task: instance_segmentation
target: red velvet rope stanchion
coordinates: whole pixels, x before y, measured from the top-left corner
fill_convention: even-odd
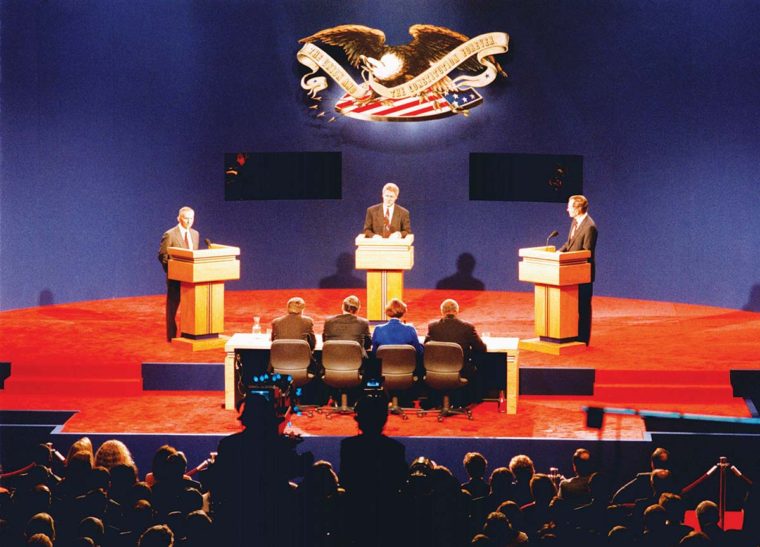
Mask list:
[[[23,474],[31,469],[35,466],[35,463],[31,463],[17,470],[5,473],[0,474],[0,480],[1,480]]]

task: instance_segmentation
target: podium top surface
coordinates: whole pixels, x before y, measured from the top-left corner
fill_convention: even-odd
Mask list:
[[[562,264],[588,260],[591,256],[591,252],[587,250],[578,251],[560,252],[556,251],[554,246],[540,247],[521,248],[518,253],[519,257],[547,261],[556,262]]]
[[[191,261],[199,259],[231,258],[240,255],[240,248],[232,246],[213,244],[210,248],[194,250],[178,247],[168,247],[169,256],[173,259],[183,261]]]
[[[356,237],[355,242],[356,246],[381,247],[400,247],[398,248],[408,247],[412,245],[414,241],[414,235],[409,233],[406,237],[400,238],[376,238],[372,237],[368,238],[361,234]]]

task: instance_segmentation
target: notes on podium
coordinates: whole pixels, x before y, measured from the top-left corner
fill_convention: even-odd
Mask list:
[[[367,316],[370,321],[381,321],[385,319],[384,311],[387,304],[393,298],[403,299],[403,271],[411,270],[414,264],[414,234],[409,234],[403,238],[368,238],[361,234],[355,238],[356,250],[356,269],[362,269],[367,270]]]
[[[578,331],[578,285],[591,282],[590,251],[557,252],[553,246],[525,248],[518,250],[520,258],[518,276],[520,281],[534,283],[534,322],[536,338],[521,340],[519,348],[558,355],[586,350],[585,344],[577,341]]]
[[[168,279],[181,281],[180,325],[182,334],[171,342],[190,345],[194,351],[223,347],[227,339],[220,335],[224,330],[224,281],[240,279],[239,248],[220,244],[211,244],[208,249],[196,250],[174,247],[169,247]]]

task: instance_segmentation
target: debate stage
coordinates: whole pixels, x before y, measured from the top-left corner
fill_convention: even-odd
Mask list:
[[[714,307],[595,296],[592,342],[587,350],[567,357],[520,351],[521,394],[516,415],[501,414],[496,401],[486,401],[474,408],[474,421],[455,416],[440,423],[432,416],[390,417],[386,432],[412,443],[445,443],[460,462],[464,451],[509,439],[509,452],[533,446],[542,439],[567,446],[570,451],[580,443],[613,442],[641,444],[644,453],[655,435],[674,433],[672,423],[663,426],[655,412],[666,411],[730,418],[716,421],[721,435],[743,432],[755,439],[753,404],[745,402],[760,366],[760,314]],[[128,437],[151,448],[171,440],[199,458],[214,448],[220,437],[239,430],[234,411],[223,410],[223,349],[192,352],[186,346],[164,342],[164,295],[148,296],[45,306],[0,312],[0,377],[5,377],[0,396],[2,457],[13,460],[25,438],[21,430],[56,436],[62,446],[83,433],[95,438]],[[474,323],[481,334],[526,338],[533,337],[533,293],[512,292],[444,291],[409,289],[404,293],[409,307],[407,318],[424,335],[427,322],[437,317],[442,299],[453,296],[460,304],[462,318]],[[225,296],[225,333],[250,331],[253,316],[260,316],[264,327],[284,312],[287,299],[296,294],[307,300],[306,314],[314,319],[316,332],[321,332],[325,317],[339,312],[343,297],[354,292],[365,302],[364,289],[313,289],[305,290],[228,291]],[[349,417],[294,416],[291,427],[307,439],[305,446],[317,446],[317,440],[356,434],[355,422]],[[584,406],[637,410],[646,415],[606,413],[602,429],[587,428]],[[321,444],[320,457],[336,457],[335,445]]]

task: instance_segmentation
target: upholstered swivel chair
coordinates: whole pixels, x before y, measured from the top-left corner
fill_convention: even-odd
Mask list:
[[[340,402],[337,407],[328,409],[328,419],[333,413],[344,414],[354,414],[354,409],[348,406],[348,390],[360,386],[362,377],[360,372],[363,354],[360,344],[355,341],[331,340],[324,342],[322,352],[322,364],[324,372],[323,381],[326,385],[339,390]]]
[[[399,405],[398,392],[410,389],[414,386],[418,378],[415,374],[417,353],[414,347],[410,345],[404,344],[402,345],[384,345],[379,347],[376,352],[377,359],[381,361],[381,373],[384,379],[383,386],[391,396],[391,405],[388,412],[401,415],[406,421],[407,417],[404,409]]]
[[[467,379],[461,376],[464,363],[463,349],[458,344],[450,342],[440,342],[430,341],[425,344],[424,359],[424,366],[425,372],[424,381],[432,389],[442,392],[443,398],[443,404],[438,414],[438,420],[442,422],[445,417],[460,414],[466,415],[468,419],[472,420],[472,414],[470,408],[455,409],[451,407],[450,396],[452,391],[465,387],[468,383]]]
[[[274,373],[292,377],[294,388],[301,388],[307,384],[314,378],[314,374],[308,370],[311,363],[312,355],[311,349],[307,341],[295,339],[280,339],[272,342],[270,353],[270,364]],[[307,412],[310,416],[312,410],[319,405],[299,405],[299,409]]]

